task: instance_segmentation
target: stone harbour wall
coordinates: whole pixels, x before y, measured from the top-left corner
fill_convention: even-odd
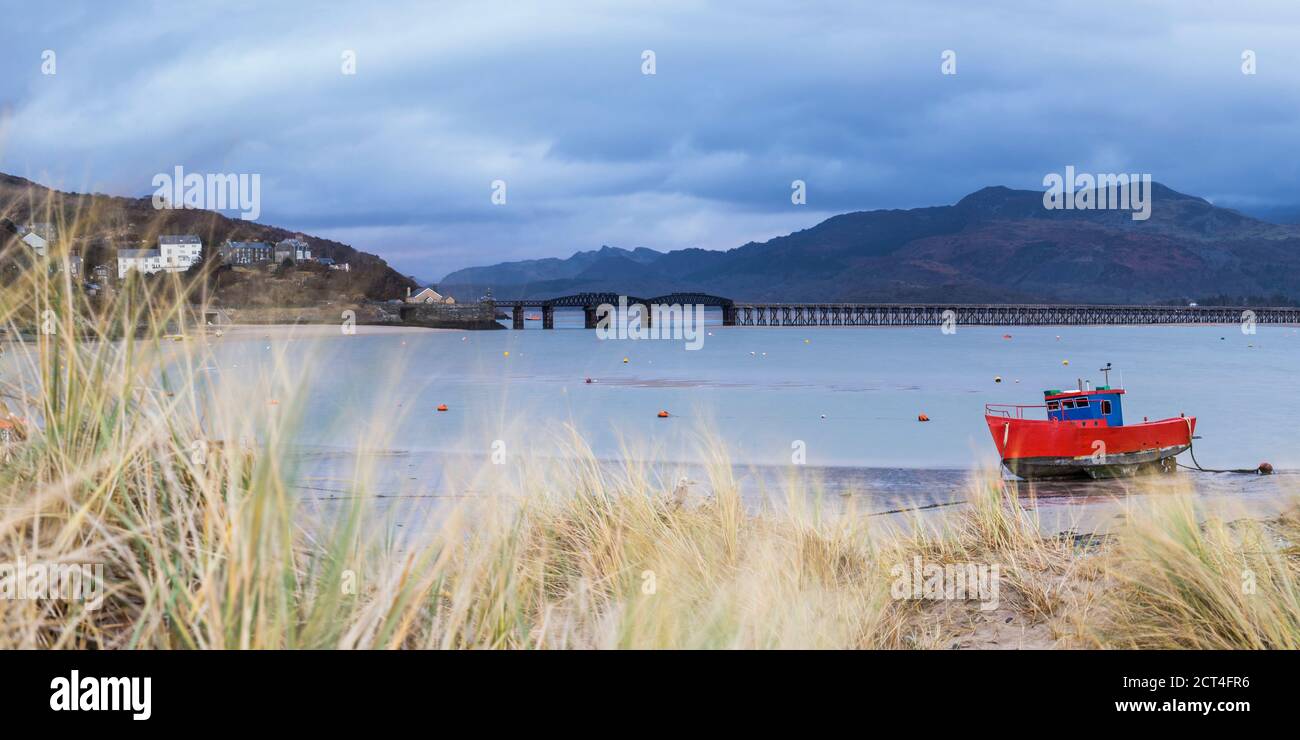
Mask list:
[[[492,303],[458,304],[417,304],[378,302],[364,302],[355,304],[333,304],[309,307],[257,308],[221,308],[221,322],[237,324],[340,324],[345,320],[344,311],[354,311],[355,323],[366,325],[414,326],[475,330],[504,329],[495,319],[495,307]]]

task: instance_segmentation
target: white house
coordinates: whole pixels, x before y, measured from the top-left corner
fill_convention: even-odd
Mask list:
[[[192,235],[159,236],[159,249],[163,264],[163,269],[172,272],[181,272],[187,270],[201,259],[202,253],[202,241],[198,236]]]
[[[162,269],[163,265],[160,251],[156,249],[117,249],[118,278],[123,279],[132,269],[142,273],[151,274]]]
[[[202,243],[200,237],[193,235],[170,235],[159,237],[159,249],[118,249],[118,279],[125,278],[126,274],[133,269],[143,273],[150,274],[160,271],[175,272],[183,272],[198,262],[202,254]]]
[[[21,240],[30,247],[32,248],[35,253],[41,257],[46,257],[48,253],[48,240],[40,235],[33,231],[24,235]]]
[[[408,303],[439,303],[454,304],[454,299],[442,296],[432,289],[427,287],[414,294],[411,293],[411,289],[408,286],[406,301]]]

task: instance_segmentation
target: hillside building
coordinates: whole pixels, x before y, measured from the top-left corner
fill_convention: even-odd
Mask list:
[[[147,274],[160,271],[173,272],[183,272],[199,262],[202,256],[202,241],[197,235],[167,235],[159,237],[159,247],[155,249],[118,249],[118,279],[124,278],[129,271],[134,270]]]

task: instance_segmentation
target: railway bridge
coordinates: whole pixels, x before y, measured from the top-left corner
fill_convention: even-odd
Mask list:
[[[1264,307],[1054,304],[969,304],[801,302],[797,303],[737,302],[727,298],[701,293],[674,293],[648,299],[609,292],[591,292],[553,298],[495,300],[497,308],[511,307],[513,329],[523,329],[526,308],[540,309],[543,328],[554,329],[554,311],[558,308],[582,308],[585,328],[595,328],[598,320],[597,310],[601,305],[650,307],[702,305],[721,308],[724,326],[778,327],[787,326],[978,326],[1123,325],[1270,324],[1300,324],[1300,307]],[[642,311],[646,322],[652,320],[653,310]]]

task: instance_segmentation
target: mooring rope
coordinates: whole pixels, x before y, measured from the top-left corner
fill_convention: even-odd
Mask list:
[[[1272,473],[1271,465],[1264,463],[1252,469],[1211,469],[1203,468],[1195,458],[1191,420],[1184,416],[1184,418],[1189,430],[1189,440],[1188,451],[1194,466],[1189,466],[1179,462],[1175,459],[1177,465],[1185,469],[1211,473],[1223,473],[1267,475]]]

